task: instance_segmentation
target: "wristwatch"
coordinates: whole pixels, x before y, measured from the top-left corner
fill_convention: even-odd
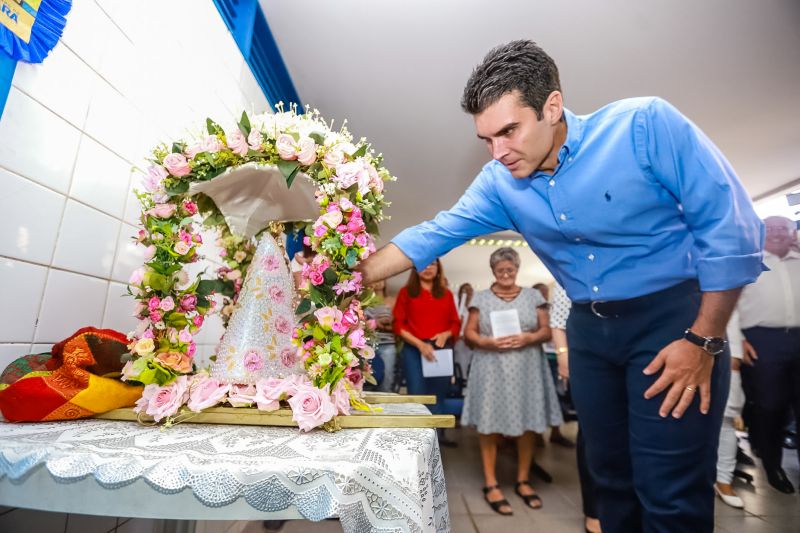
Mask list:
[[[713,356],[715,356],[723,352],[727,342],[723,337],[705,337],[698,335],[691,331],[691,329],[687,328],[684,333],[684,338],[688,341],[704,349],[708,353]]]

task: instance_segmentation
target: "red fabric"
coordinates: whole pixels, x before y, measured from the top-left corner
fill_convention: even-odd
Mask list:
[[[441,298],[434,298],[428,290],[421,289],[418,297],[414,298],[409,296],[407,289],[403,287],[398,294],[393,313],[395,334],[399,335],[403,329],[421,340],[429,340],[435,335],[447,330],[451,331],[453,341],[457,340],[460,329],[460,321],[453,296],[448,289]]]

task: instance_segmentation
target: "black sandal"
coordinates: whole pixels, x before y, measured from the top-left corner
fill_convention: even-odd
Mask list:
[[[522,494],[520,490],[520,486],[525,485],[529,487],[533,490],[535,490],[531,483],[527,480],[523,480],[516,483],[515,488],[515,493],[522,499],[529,508],[534,509],[540,509],[543,505],[542,500],[538,494],[534,493],[535,494],[526,495]],[[531,502],[538,502],[538,505],[531,505]]]
[[[494,485],[492,486],[486,486],[482,488],[485,500],[495,512],[501,515],[505,516],[509,516],[513,515],[513,511],[502,511],[501,508],[505,506],[511,508],[510,503],[505,498],[497,501],[490,501],[488,498],[488,493],[496,489],[500,489],[500,485]]]

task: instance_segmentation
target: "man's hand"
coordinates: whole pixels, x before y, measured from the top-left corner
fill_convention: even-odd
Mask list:
[[[671,343],[659,352],[653,360],[644,370],[645,375],[653,375],[663,368],[661,375],[643,394],[647,400],[670,388],[659,410],[660,416],[665,417],[669,415],[671,410],[673,417],[680,418],[691,403],[698,388],[700,393],[700,410],[704,415],[709,412],[711,395],[710,386],[711,374],[715,358],[699,347],[683,339]]]
[[[434,347],[427,343],[422,342],[417,346],[422,356],[427,360],[432,362],[436,360],[434,352]]]
[[[747,340],[743,340],[743,345],[742,358],[743,362],[749,366],[753,366],[755,362],[758,358],[757,353],[753,346]]]

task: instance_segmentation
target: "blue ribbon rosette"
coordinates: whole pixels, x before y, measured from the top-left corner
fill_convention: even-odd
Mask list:
[[[0,48],[8,54],[13,60],[24,61],[30,63],[40,63],[56,45],[62,34],[66,21],[66,16],[71,8],[72,0],[0,0]]]

